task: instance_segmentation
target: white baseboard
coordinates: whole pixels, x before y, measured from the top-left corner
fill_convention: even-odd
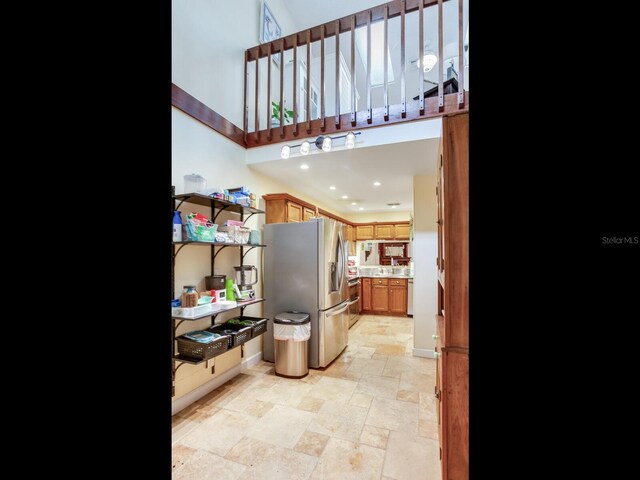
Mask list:
[[[179,412],[225,383],[240,373],[243,372],[260,361],[262,357],[262,351],[261,351],[243,360],[240,364],[235,366],[226,372],[177,399],[172,402],[172,416]]]
[[[421,349],[413,348],[413,356],[419,357],[430,358],[435,358],[435,351],[431,349]]]

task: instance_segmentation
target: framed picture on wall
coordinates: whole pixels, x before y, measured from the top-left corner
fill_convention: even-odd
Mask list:
[[[266,1],[263,0],[261,10],[261,26],[260,43],[266,43],[281,38],[282,34],[281,28],[270,9]],[[279,67],[279,54],[273,54],[272,58],[275,64]]]

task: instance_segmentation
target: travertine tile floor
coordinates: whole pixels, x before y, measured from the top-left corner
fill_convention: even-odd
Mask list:
[[[364,315],[350,330],[348,348],[325,371],[312,369],[305,379],[293,380],[275,376],[272,363],[262,361],[193,404],[173,417],[172,462],[174,479],[195,480],[217,479],[285,480],[294,479],[407,479],[441,480],[435,396],[435,360],[412,357],[413,333],[413,318]]]

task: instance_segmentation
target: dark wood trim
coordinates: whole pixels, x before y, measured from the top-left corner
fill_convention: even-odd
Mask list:
[[[464,96],[465,106],[463,110],[458,108],[458,99],[456,93],[444,96],[444,107],[443,111],[438,110],[438,97],[425,98],[425,113],[421,116],[419,110],[419,100],[411,100],[407,102],[406,117],[401,112],[401,105],[391,105],[388,120],[384,119],[385,107],[374,107],[372,124],[368,124],[365,110],[357,116],[358,120],[352,125],[350,112],[340,116],[340,128],[335,127],[337,119],[327,118],[324,132],[320,127],[320,120],[311,120],[311,129],[307,136],[311,137],[352,130],[361,130],[399,123],[423,120],[440,116],[449,116],[468,112],[469,106],[469,92],[467,91]],[[299,134],[295,133],[295,125],[286,125],[284,129],[284,136],[278,139],[267,140],[266,135],[262,135],[260,141],[256,142],[254,135],[247,137],[247,148],[251,148],[279,142],[295,140],[299,139]]]
[[[244,131],[200,101],[176,85],[172,83],[172,105],[207,126],[241,146],[246,147],[244,140]]]
[[[367,13],[371,10],[371,23],[375,23],[384,19],[384,6],[388,5],[388,18],[391,19],[401,15],[401,3],[405,3],[405,15],[418,10],[419,6],[420,0],[395,0],[357,13],[340,18],[324,24],[325,28],[325,38],[336,35],[336,29],[339,23],[340,34],[351,30],[351,17],[355,15],[355,28],[367,25]],[[295,41],[300,47],[307,41],[306,34],[306,30],[286,36],[287,37],[270,42],[277,44],[277,50],[280,46],[280,42],[284,44],[284,50],[292,49]],[[247,49],[248,60],[253,61],[257,56],[260,58],[267,56],[268,44],[267,43]],[[310,42],[319,41],[321,35],[320,28],[320,24],[310,29]],[[438,0],[422,0],[423,6],[428,7],[436,5]]]

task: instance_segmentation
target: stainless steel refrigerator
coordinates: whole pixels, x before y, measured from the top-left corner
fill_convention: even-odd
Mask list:
[[[267,331],[264,336],[263,359],[274,362],[273,319],[278,313],[286,311],[299,311],[309,313],[311,318],[311,335],[308,351],[308,366],[314,368],[325,367],[341,353],[348,343],[349,317],[348,313],[349,297],[347,275],[347,254],[345,238],[343,232],[343,224],[332,219],[321,218],[305,222],[264,224],[264,242],[267,246],[264,252],[264,295],[265,299],[264,316],[269,319]]]

